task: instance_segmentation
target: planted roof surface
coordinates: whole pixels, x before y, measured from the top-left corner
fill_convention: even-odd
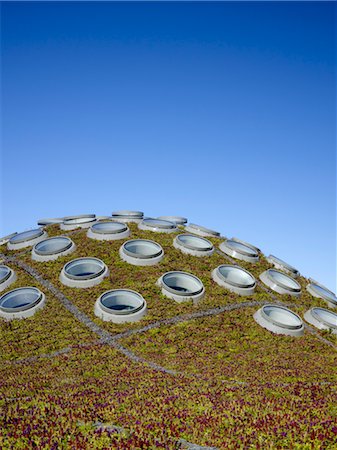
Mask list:
[[[299,337],[276,335],[258,325],[252,315],[265,304],[281,304],[302,317],[310,307],[326,307],[325,300],[312,296],[305,288],[309,281],[301,276],[295,280],[301,285],[301,295],[297,298],[276,293],[259,281],[259,274],[272,267],[262,253],[255,264],[240,260],[238,265],[252,274],[258,282],[253,295],[242,297],[216,284],[211,277],[212,270],[221,265],[233,264],[233,259],[217,250],[205,259],[183,253],[173,246],[175,235],[142,230],[135,223],[129,223],[130,237],[116,241],[99,241],[86,237],[87,230],[63,231],[57,224],[45,226],[48,236],[69,235],[77,247],[73,253],[45,263],[31,260],[31,249],[15,251],[0,246],[2,263],[16,271],[17,279],[3,294],[19,287],[29,286],[37,288],[46,295],[46,305],[32,317],[8,322],[0,318],[0,408],[0,448],[54,448],[173,449],[186,448],[185,441],[203,446],[221,448],[335,448],[337,441],[337,372],[337,337],[327,331],[309,328]],[[116,323],[102,320],[94,314],[94,304],[103,293],[113,289],[128,289],[140,294],[147,303],[147,313],[141,320],[131,323]],[[59,279],[63,266],[76,258],[96,258],[106,265],[111,274],[98,285],[81,290],[63,285]],[[179,303],[163,295],[156,281],[167,272],[185,272],[199,278],[205,289],[205,295],[200,301]],[[129,264],[121,259],[119,252],[121,245],[130,239],[143,239],[157,242],[164,249],[164,258],[156,265],[143,267]],[[216,247],[226,238],[206,237]],[[106,307],[126,309],[135,305],[118,303]],[[184,226],[179,226],[179,232],[184,233]]]

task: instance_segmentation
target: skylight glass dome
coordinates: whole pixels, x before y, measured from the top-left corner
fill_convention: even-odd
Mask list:
[[[204,238],[190,234],[182,234],[177,236],[176,236],[173,242],[174,247],[178,249],[184,253],[199,257],[208,256],[212,255],[214,252],[214,247],[212,243],[208,240]]]
[[[34,287],[22,287],[10,291],[4,294],[0,298],[0,317],[4,318],[8,320],[15,319],[20,319],[28,317],[34,315],[36,311],[44,306],[45,302],[45,297],[43,293],[38,289]]]
[[[138,223],[142,221],[145,214],[141,211],[123,210],[118,211],[112,212],[112,217],[111,215],[112,220],[115,220],[119,222],[125,223],[130,222]]]
[[[178,225],[183,225],[187,223],[188,219],[184,217],[178,216],[161,216],[157,219],[164,220],[175,223]]]
[[[312,279],[309,279],[309,283],[306,288],[309,293],[314,296],[314,297],[324,299],[328,306],[332,308],[336,308],[337,306],[337,298],[335,294],[327,288],[316,281]]]
[[[0,285],[6,281],[9,278],[11,273],[11,269],[8,267],[4,265],[0,265]]]
[[[337,334],[337,314],[332,312],[327,309],[318,307],[313,307],[307,311],[304,315],[305,320],[319,329],[323,329],[330,330],[332,333]]]
[[[244,244],[235,240],[227,240],[222,242],[219,247],[221,251],[230,256],[236,259],[242,260],[253,263],[259,261],[259,256],[255,248],[248,244]]]
[[[295,278],[299,276],[299,271],[295,268],[289,264],[273,255],[270,255],[265,259],[276,268],[285,272],[289,274],[293,277]]]
[[[63,268],[60,275],[60,281],[67,286],[71,287],[82,288],[86,288],[94,286],[102,282],[105,277],[109,275],[108,269],[104,262],[97,258],[91,257],[84,257],[75,259],[67,263]]]
[[[203,298],[205,294],[205,289],[200,279],[193,275],[185,272],[179,271],[172,271],[164,274],[158,279],[157,283],[162,289],[162,294],[178,302],[182,302],[190,300],[196,302]]]
[[[45,226],[55,224],[60,224],[63,222],[64,218],[43,218],[38,220],[37,223],[40,226]]]
[[[1,264],[0,267],[0,292],[3,291],[11,284],[17,279],[15,272],[9,267]]]
[[[112,217],[111,216],[101,215],[96,215],[96,220],[99,221],[107,221],[112,220]]]
[[[47,261],[54,260],[61,256],[64,256],[73,252],[76,248],[75,244],[70,238],[63,236],[58,236],[56,237],[52,237],[39,242],[33,247],[32,252],[32,259],[38,261],[42,262]]]
[[[8,242],[7,246],[9,250],[16,250],[35,245],[35,244],[48,237],[47,233],[41,228],[30,230],[15,234]]]
[[[111,222],[98,222],[92,225],[87,232],[87,237],[92,239],[101,240],[114,240],[123,239],[129,237],[130,233],[128,226],[124,223],[119,222],[115,222],[109,221]]]
[[[292,311],[285,307],[277,305],[265,305],[256,312],[253,317],[258,324],[264,328],[276,334],[282,334],[292,336],[302,336],[304,333],[304,327],[302,319],[296,314]]]
[[[185,226],[185,230],[191,233],[199,235],[205,237],[220,237],[220,233],[211,229],[195,224],[191,223]]]
[[[0,245],[4,245],[8,243],[10,239],[16,235],[17,233],[18,232],[13,232],[15,233],[12,233],[8,235],[4,236],[1,238],[0,239]]]
[[[139,223],[138,228],[141,230],[151,231],[165,233],[170,233],[175,232],[177,231],[177,227],[176,223],[165,220],[156,219],[152,218],[147,218],[142,220],[143,221]]]
[[[125,242],[120,248],[119,253],[121,258],[128,263],[133,265],[140,266],[147,266],[154,265],[158,263],[162,260],[164,256],[164,252],[162,247],[157,243],[151,240],[141,239],[135,239]]]
[[[288,275],[285,274],[278,270],[274,269],[268,269],[260,275],[260,279],[265,285],[269,287],[276,292],[280,294],[290,294],[288,295],[299,297],[301,292],[301,287],[299,283]]]
[[[256,281],[253,275],[244,269],[240,267],[233,265],[229,265],[225,264],[219,266],[212,271],[212,277],[215,282],[221,286],[231,291],[243,296],[251,295],[254,293],[256,286]]]
[[[110,290],[101,295],[96,302],[94,310],[96,316],[100,318],[104,321],[110,321],[115,323],[134,322],[140,320],[146,313],[146,303],[143,297],[137,292],[127,289],[113,289],[115,290]]]
[[[96,223],[96,215],[94,214],[82,214],[84,215],[69,216],[65,217],[63,221],[60,225],[61,230],[68,230],[66,231],[74,230],[78,228],[89,228],[95,221]]]
[[[258,253],[262,251],[257,247],[241,239],[235,238],[237,237],[233,237],[232,236],[231,241],[234,241],[240,243],[249,247],[255,250],[256,253]]]

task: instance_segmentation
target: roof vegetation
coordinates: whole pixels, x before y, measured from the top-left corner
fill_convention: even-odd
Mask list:
[[[266,288],[259,282],[253,295],[241,297],[216,284],[211,277],[212,269],[233,262],[219,250],[207,257],[197,257],[182,253],[173,246],[174,234],[138,230],[137,224],[129,223],[130,237],[122,240],[102,241],[86,238],[87,230],[61,231],[58,225],[46,226],[48,236],[67,235],[77,244],[75,252],[48,262],[38,262],[31,259],[31,248],[15,251],[0,246],[1,260],[16,272],[18,279],[2,293],[24,286],[36,286],[46,294],[46,306],[27,319],[7,321],[0,318],[0,448],[77,449],[173,449],[186,448],[186,442],[219,448],[298,449],[335,449],[337,445],[337,335],[307,327],[302,338],[276,335],[259,326],[253,319],[254,312],[264,303],[281,302],[302,317],[307,309],[314,306],[328,307],[324,301],[310,295],[305,288],[309,281],[300,276],[297,280],[301,284],[302,292],[299,298],[278,294]],[[120,288],[131,289],[141,294],[147,302],[147,314],[139,322],[120,324],[101,321],[94,313],[95,300],[105,291]],[[108,267],[111,274],[95,287],[84,289],[65,287],[58,279],[64,264],[73,259],[85,256],[100,258]],[[198,277],[204,285],[207,294],[198,302],[190,301],[179,303],[164,296],[156,282],[161,275],[172,270],[188,272]],[[156,265],[143,267],[129,264],[120,258],[119,249],[123,242],[134,238],[149,239],[161,245],[165,254],[163,260]],[[237,264],[250,272],[258,280],[261,273],[271,266],[261,254],[257,263],[234,260]],[[223,238],[207,237],[217,249]]]

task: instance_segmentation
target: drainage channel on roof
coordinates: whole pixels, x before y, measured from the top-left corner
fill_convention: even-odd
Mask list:
[[[313,307],[307,311],[304,315],[305,320],[319,329],[323,329],[330,330],[332,333],[337,334],[337,314],[330,311],[324,308],[317,307]]]
[[[220,237],[220,233],[211,229],[195,224],[191,223],[185,226],[185,230],[194,234],[196,234],[205,237],[209,236],[210,237]]]
[[[244,244],[236,240],[230,239],[232,240],[227,240],[223,242],[219,245],[220,250],[226,254],[236,259],[242,260],[253,263],[259,261],[259,256],[257,252],[255,247],[251,246],[248,244]]]
[[[161,216],[157,218],[160,220],[164,220],[175,223],[178,225],[183,225],[187,223],[188,219],[184,217],[178,216]]]
[[[196,302],[203,298],[205,294],[205,289],[200,279],[193,275],[185,272],[179,271],[172,271],[164,274],[157,280],[157,284],[162,288],[162,294],[180,303],[185,301],[192,300]]]
[[[133,265],[140,266],[147,266],[154,265],[158,263],[162,260],[164,256],[164,252],[162,247],[157,243],[153,241],[149,240],[141,239],[134,239],[126,242],[121,246],[119,252],[120,256],[124,261]]]
[[[173,246],[178,249],[184,253],[199,257],[208,256],[212,255],[215,251],[212,243],[207,239],[190,234],[182,234],[175,237],[173,241]]]
[[[96,215],[94,214],[84,214],[82,215],[70,216],[64,217],[63,221],[60,225],[60,229],[63,230],[67,231],[74,230],[78,228],[89,228],[95,221],[96,223]]]
[[[270,255],[265,259],[276,268],[282,270],[296,278],[300,275],[298,270],[289,264],[280,259],[273,255]]]
[[[287,308],[282,306],[269,304],[270,305],[265,305],[256,312],[253,316],[255,320],[259,325],[276,334],[282,334],[292,336],[302,336],[304,333],[304,327],[302,319],[295,313]]]
[[[41,228],[30,230],[24,232],[15,234],[8,242],[7,246],[9,250],[16,250],[35,245],[37,243],[47,238],[48,234]]]
[[[19,233],[15,232],[13,233],[12,233],[1,238],[0,239],[0,246],[3,245],[7,244],[10,240],[13,237]]]
[[[253,275],[244,269],[240,267],[233,265],[221,265],[212,271],[212,277],[215,282],[221,286],[242,296],[252,295],[254,293],[256,286],[256,281]]]
[[[275,269],[268,269],[261,274],[259,278],[266,285],[276,292],[280,294],[288,294],[294,296],[299,297],[301,292],[301,287],[299,283],[288,275],[287,275],[280,271]]]
[[[147,218],[142,220],[143,221],[139,223],[138,228],[141,230],[157,232],[165,233],[169,233],[176,232],[177,230],[177,225],[176,223],[165,220],[156,219],[152,218]]]
[[[40,226],[45,226],[55,224],[59,224],[63,223],[64,219],[65,218],[43,218],[38,220],[37,223]]]
[[[32,252],[32,259],[36,261],[43,262],[47,261],[56,260],[58,257],[67,255],[73,252],[76,248],[75,244],[70,238],[63,236],[58,236],[56,237],[52,237],[39,242],[33,247]]]
[[[45,302],[45,295],[38,289],[34,287],[22,287],[10,291],[4,294],[0,298],[0,317],[4,318],[8,320],[15,319],[20,319],[29,317],[35,314],[36,311],[44,306]]]
[[[4,290],[17,279],[15,272],[12,269],[5,265],[0,265],[0,292]]]
[[[314,296],[314,297],[324,299],[328,306],[333,308],[337,307],[337,298],[335,294],[327,288],[316,281],[310,278],[309,283],[306,288],[309,293]]]
[[[142,211],[122,210],[118,211],[112,212],[112,216],[111,219],[119,222],[126,223],[130,222],[139,223],[143,220],[144,214]]]
[[[109,221],[111,222],[98,222],[91,226],[87,233],[87,237],[92,239],[101,240],[116,240],[126,238],[130,236],[130,231],[128,227],[125,223],[115,222]]]
[[[99,259],[92,257],[84,257],[75,259],[67,263],[63,268],[60,275],[60,280],[65,286],[80,288],[88,288],[99,284],[109,273],[107,266]]]
[[[132,290],[126,289],[113,289],[115,290],[110,290],[102,294],[96,301],[94,309],[95,315],[105,321],[110,321],[115,323],[134,322],[139,320],[146,314],[147,306],[143,297],[138,293]]]

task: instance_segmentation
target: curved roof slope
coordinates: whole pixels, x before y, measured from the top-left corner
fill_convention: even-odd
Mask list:
[[[260,252],[258,261],[235,260],[218,249],[223,237],[206,236],[216,250],[206,257],[194,256],[174,247],[173,243],[179,233],[186,233],[180,224],[177,233],[161,233],[139,229],[137,223],[129,222],[130,235],[122,239],[103,241],[87,237],[87,229],[63,230],[57,224],[44,227],[48,236],[69,236],[76,246],[73,252],[48,262],[32,260],[32,247],[15,250],[0,245],[1,262],[15,271],[16,280],[0,294],[25,286],[35,287],[45,294],[45,305],[32,316],[10,322],[0,318],[0,364],[1,386],[9,405],[0,437],[0,448],[27,447],[33,442],[45,442],[45,448],[60,447],[65,443],[74,448],[188,448],[188,442],[209,448],[236,448],[239,442],[245,448],[256,448],[263,442],[264,448],[291,448],[317,442],[324,448],[332,448],[337,439],[337,430],[331,426],[331,414],[336,402],[337,335],[318,328],[305,328],[302,335],[290,336],[269,331],[254,320],[254,314],[265,305],[283,305],[296,314],[306,324],[305,313],[313,307],[328,308],[326,301],[311,294],[306,288],[308,281],[301,276],[296,277],[302,291],[298,297],[276,292],[260,281],[260,274],[273,267]],[[80,289],[62,284],[60,274],[66,264],[79,258],[97,258],[108,268],[100,283]],[[196,301],[190,299],[180,302],[165,295],[157,282],[165,273],[178,271],[191,274],[201,281],[205,294]],[[142,312],[134,322],[102,320],[103,314],[95,314],[95,308],[104,293],[124,289],[140,295],[146,305],[111,299],[103,307],[110,309],[142,307]],[[158,263],[148,266],[133,265],[122,259],[119,250],[126,241],[134,239],[155,241],[163,250],[163,257]],[[212,277],[212,271],[221,266],[234,264],[249,272],[257,284],[246,297],[219,284]],[[238,284],[240,280],[231,277],[230,282]]]

